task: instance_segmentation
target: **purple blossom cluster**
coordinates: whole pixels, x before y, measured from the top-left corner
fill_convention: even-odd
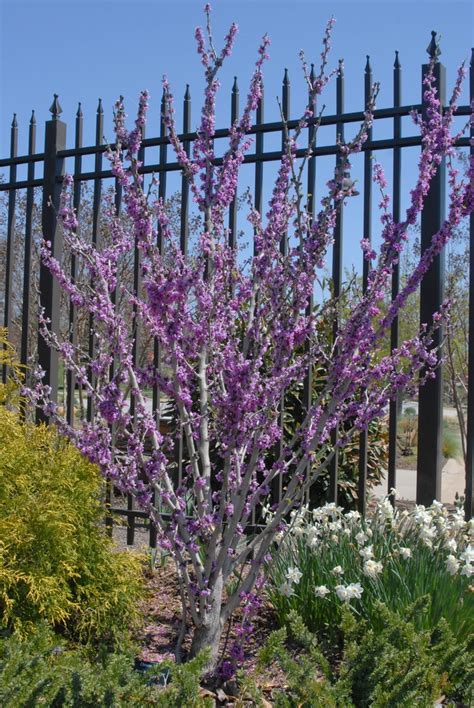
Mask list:
[[[388,329],[462,219],[474,210],[473,157],[467,175],[461,179],[451,164],[456,136],[450,132],[463,74],[460,70],[447,111],[441,111],[434,85],[433,65],[425,80],[426,117],[414,116],[423,140],[418,176],[404,221],[393,221],[383,170],[376,164],[372,175],[381,192],[382,245],[378,253],[363,239],[362,250],[372,264],[367,288],[339,328],[330,353],[320,327],[331,308],[326,303],[311,309],[314,284],[333,239],[338,210],[353,191],[343,185],[351,156],[360,151],[372,124],[378,85],[374,85],[362,125],[351,141],[340,144],[340,165],[314,218],[307,210],[301,190],[301,172],[312,153],[311,144],[303,161],[296,157],[298,137],[314,116],[315,101],[335,72],[326,71],[333,20],[326,26],[319,75],[309,72],[303,55],[303,71],[309,88],[308,103],[295,130],[288,134],[266,216],[252,209],[247,217],[255,233],[255,254],[241,267],[225,226],[227,211],[236,194],[239,169],[250,144],[251,119],[262,95],[262,72],[270,40],[263,37],[242,116],[230,127],[228,147],[219,166],[215,166],[214,137],[218,71],[231,52],[238,27],[232,24],[220,52],[215,51],[208,8],[206,29],[196,29],[197,48],[205,75],[205,96],[192,156],[188,154],[177,134],[170,85],[163,80],[165,114],[169,138],[202,216],[202,229],[191,257],[182,253],[175,241],[164,201],[145,194],[138,156],[149,102],[148,91],[141,92],[135,128],[127,132],[123,98],[115,106],[116,143],[107,153],[114,176],[122,188],[127,221],[108,213],[109,246],[94,247],[80,236],[71,196],[72,177],[65,178],[59,213],[67,248],[84,266],[94,288],[75,284],[43,243],[42,258],[74,305],[90,314],[94,325],[94,356],[58,338],[44,318],[40,319],[43,333],[92,400],[93,419],[71,428],[61,417],[38,373],[29,395],[118,489],[133,495],[157,527],[160,545],[172,554],[178,569],[184,606],[195,627],[192,652],[214,642],[237,605],[256,606],[261,569],[277,534],[283,530],[289,510],[299,505],[307,489],[327,467],[334,454],[330,435],[337,427],[345,430],[339,445],[384,412],[390,399],[415,386],[419,373],[426,381],[438,366],[438,353],[432,349],[432,331],[446,319],[449,303],[433,316],[433,324],[386,355],[382,354]],[[419,217],[433,176],[443,159],[449,160],[449,214],[398,296],[384,310],[392,275],[411,227]],[[134,354],[134,331],[115,299],[120,261],[133,253],[136,246],[140,252],[142,289],[128,293],[138,327],[146,328],[160,348],[160,366],[137,364]],[[291,441],[283,438],[279,407],[286,390],[303,381],[309,366],[325,365],[327,378]],[[181,480],[175,484],[174,437],[161,429],[159,418],[147,405],[144,389],[153,386],[173,404],[188,460]],[[256,536],[245,536],[245,528],[268,500],[274,481],[281,480],[282,496],[274,505],[272,517]],[[234,573],[239,580],[224,602],[224,585]],[[250,618],[242,624],[242,634],[251,632]],[[164,249],[157,247],[158,229]]]

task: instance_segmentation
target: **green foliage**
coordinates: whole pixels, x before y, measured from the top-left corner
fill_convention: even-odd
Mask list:
[[[202,697],[200,694],[200,679],[203,675],[209,662],[210,655],[210,651],[205,650],[196,657],[184,664],[175,665],[177,664],[167,662],[160,665],[158,672],[170,670],[171,682],[162,690],[157,698],[157,705],[163,708],[207,708],[215,705],[214,701],[209,697]]]
[[[356,509],[358,499],[360,435],[355,435],[340,449],[338,463],[338,501],[345,510]],[[367,473],[366,482],[368,491],[379,484],[383,477],[383,471],[388,465],[388,429],[386,421],[378,419],[369,423],[367,439]],[[329,479],[329,473],[327,470],[316,482],[316,490],[321,487],[320,499],[325,501],[328,497]]]
[[[427,611],[427,603],[425,597],[413,605],[408,611],[406,620],[391,612],[381,603],[376,603],[375,610],[380,613],[381,628],[377,630],[371,629],[365,621],[356,622],[348,610],[344,613],[345,649],[340,679],[350,690],[354,704],[361,707],[376,706],[420,705],[428,707],[442,694],[447,678],[444,672],[440,672],[431,649],[430,631],[417,631],[412,619],[414,614]]]
[[[288,689],[277,691],[273,697],[275,706],[288,707],[304,706],[318,708],[332,708],[349,705],[348,701],[349,695],[344,686],[330,683],[326,677],[330,676],[330,667],[319,646],[315,636],[308,631],[301,619],[296,613],[291,613],[289,619],[290,639],[300,650],[295,658],[285,645],[287,637],[287,631],[284,627],[272,633],[264,646],[259,652],[257,667],[260,671],[275,661],[284,672]]]
[[[445,459],[452,458],[457,458],[461,455],[460,438],[450,426],[448,420],[444,419],[443,426],[442,453]]]
[[[447,680],[445,688],[445,692],[451,700],[468,705],[473,705],[474,701],[474,635],[469,636],[460,646],[455,635],[445,620],[442,618],[432,634],[432,649],[435,660],[441,671],[447,675]]]
[[[418,442],[418,419],[415,411],[411,408],[406,408],[405,413],[399,422],[397,441],[400,452],[402,456],[410,456],[415,454]],[[445,459],[452,458],[459,458],[461,454],[460,436],[455,431],[460,429],[456,423],[452,424],[446,417],[443,422],[442,454]]]
[[[417,440],[417,432],[418,422],[416,414],[408,413],[414,409],[407,409],[405,411],[405,415],[400,419],[398,427],[397,443],[402,456],[411,456],[416,452]]]
[[[350,688],[352,700],[358,707],[372,706],[377,707],[409,705],[423,705],[431,708],[433,702],[443,694],[451,701],[459,701],[469,706],[474,696],[473,636],[460,643],[443,619],[434,630],[418,630],[416,619],[419,614],[429,614],[432,599],[426,595],[410,606],[403,618],[391,611],[382,603],[376,603],[376,609],[380,616],[380,629],[373,630],[366,621],[357,621],[347,608],[344,613],[343,628],[345,635],[344,658],[340,672],[340,682]]]
[[[446,622],[441,621],[435,631],[417,630],[414,620],[417,614],[429,612],[430,598],[424,597],[409,607],[405,619],[390,611],[382,602],[375,605],[381,619],[381,628],[375,631],[366,620],[358,620],[348,608],[344,609],[342,626],[344,637],[343,653],[331,668],[321,649],[315,636],[309,632],[299,616],[293,612],[288,616],[289,640],[286,628],[282,628],[272,633],[258,656],[258,671],[270,667],[275,661],[284,673],[287,689],[273,693],[274,705],[287,708],[299,706],[306,708],[347,708],[351,707],[396,708],[400,706],[423,706],[431,708],[435,700],[444,694],[448,705],[472,705],[474,693],[473,638],[459,644]]]
[[[11,408],[17,407],[20,402],[20,398],[18,388],[18,382],[23,380],[23,371],[15,356],[15,352],[13,346],[9,343],[7,329],[0,327],[0,368],[7,367],[8,375],[6,383],[0,382],[0,405],[7,405]]]
[[[293,520],[292,527],[278,549],[274,550],[268,569],[267,593],[282,624],[286,623],[290,611],[297,611],[311,631],[319,631],[323,628],[337,640],[344,604],[336,589],[338,585],[360,584],[362,597],[350,599],[351,607],[376,630],[381,628],[380,614],[376,608],[378,601],[384,602],[388,608],[403,617],[409,606],[428,593],[432,598],[429,610],[416,617],[417,628],[433,630],[443,617],[461,642],[474,631],[474,594],[472,590],[471,564],[461,559],[468,544],[470,525],[464,521],[462,512],[451,515],[440,505],[427,510],[422,507],[411,512],[393,512],[390,501],[380,502],[371,518],[361,519],[355,512],[344,514],[331,504],[314,511],[302,510]],[[458,569],[453,574],[449,573],[447,558],[455,552]],[[302,574],[298,582],[288,583],[288,569],[296,569]],[[379,566],[378,572],[368,573],[364,553]],[[323,585],[327,591],[323,597],[315,591]]]
[[[357,509],[359,469],[359,435],[353,435],[344,447],[340,448],[338,460],[338,500],[345,510]],[[368,430],[367,461],[367,486],[369,490],[380,483],[384,469],[388,461],[388,431],[386,422],[382,420],[375,420],[370,423]],[[292,439],[298,426],[303,420],[304,408],[302,404],[303,396],[303,385],[299,384],[288,391],[285,396],[284,421],[285,439]],[[330,481],[330,474],[327,468],[317,478],[311,489],[312,505],[321,505],[327,500]],[[318,392],[325,380],[326,373],[321,366],[313,373],[313,384],[314,392],[313,397],[317,396]]]
[[[46,427],[21,423],[14,413],[0,405],[0,622],[20,635],[28,634],[39,620],[45,620],[76,639],[83,641],[103,639],[116,640],[122,637],[127,627],[137,623],[139,616],[139,602],[143,595],[141,575],[141,562],[137,555],[116,552],[101,525],[103,510],[100,498],[101,482],[97,469],[85,460],[74,447],[61,440],[55,431]]]
[[[0,704],[4,708],[14,708],[41,705],[54,707],[69,706],[76,708],[94,708],[101,706],[127,707],[132,706],[157,706],[161,708],[203,708],[209,704],[199,693],[199,681],[207,656],[201,656],[182,666],[172,668],[172,679],[165,688],[158,685],[167,672],[167,665],[160,665],[144,674],[133,671],[133,659],[131,655],[103,653],[101,661],[92,662],[80,650],[72,650],[63,645],[58,645],[57,639],[46,626],[41,626],[35,635],[23,642],[14,636],[0,640]]]

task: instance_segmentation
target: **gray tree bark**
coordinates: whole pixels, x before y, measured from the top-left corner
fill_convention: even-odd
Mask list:
[[[209,607],[206,611],[201,625],[195,628],[190,653],[191,657],[195,657],[198,653],[204,649],[210,650],[210,658],[207,667],[207,671],[212,671],[216,668],[219,656],[219,645],[223,629],[223,621],[221,616],[223,588],[224,586],[222,574],[219,575],[215,582],[210,596],[208,599]]]

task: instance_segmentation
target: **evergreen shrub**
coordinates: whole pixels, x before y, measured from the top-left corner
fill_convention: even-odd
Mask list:
[[[115,550],[102,525],[104,509],[101,499],[102,482],[98,470],[81,456],[76,449],[58,436],[54,429],[21,422],[16,413],[0,405],[0,623],[20,635],[28,634],[40,620],[44,620],[69,636],[80,641],[113,640],[123,637],[127,629],[138,622],[140,601],[144,594],[140,558],[135,554]]]

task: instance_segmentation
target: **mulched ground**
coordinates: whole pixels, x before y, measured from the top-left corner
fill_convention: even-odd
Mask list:
[[[168,562],[163,566],[157,567],[153,573],[146,574],[150,597],[144,604],[145,624],[137,638],[143,648],[138,658],[148,662],[175,661],[174,651],[181,624],[181,610],[178,583],[172,562]],[[257,652],[271,632],[278,627],[274,611],[270,605],[265,605],[254,619],[255,630],[245,647],[246,660],[242,668],[246,674],[255,670]],[[277,666],[271,666],[263,673],[258,673],[258,684],[268,700],[267,706],[271,706],[272,690],[285,688],[284,676]],[[203,694],[214,698],[217,706],[233,705],[236,701],[236,686],[234,681],[229,681],[217,689],[210,685],[203,688]],[[226,646],[230,647],[236,636],[232,626],[223,635],[220,645],[221,656],[225,654]],[[191,626],[190,625],[183,646],[183,655],[190,649]],[[239,621],[239,614],[237,610],[233,624]],[[249,706],[254,704],[249,702]]]

